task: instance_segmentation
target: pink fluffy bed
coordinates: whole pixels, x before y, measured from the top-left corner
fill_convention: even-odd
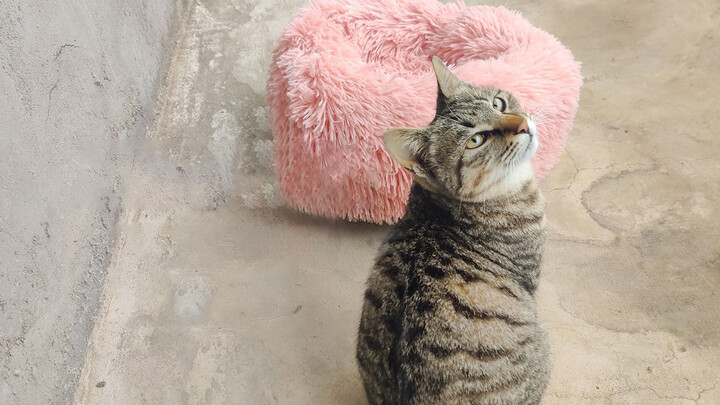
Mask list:
[[[462,79],[477,85],[493,86],[511,92],[537,121],[540,149],[532,162],[537,176],[542,178],[554,164],[562,150],[576,112],[581,84],[580,67],[570,52],[553,36],[533,26],[517,13],[501,7],[445,5],[433,0],[316,0],[292,20],[276,43],[268,86],[275,150],[275,162],[280,190],[293,206],[304,212],[327,217],[392,224],[403,216],[412,179],[384,150],[382,134],[392,126],[426,126],[434,117],[437,86],[430,60],[436,54]]]

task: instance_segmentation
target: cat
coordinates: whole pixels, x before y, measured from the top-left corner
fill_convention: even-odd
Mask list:
[[[392,230],[380,249],[367,283],[357,341],[356,357],[369,404],[480,404],[507,405],[539,404],[548,381],[550,370],[548,335],[538,322],[534,298],[537,286],[545,237],[544,203],[530,165],[530,160],[538,146],[535,124],[510,94],[494,88],[478,88],[457,78],[438,57],[433,57],[432,62],[438,84],[438,94],[435,119],[425,128],[394,128],[383,134],[386,148],[395,160],[414,175],[414,179],[406,214]]]

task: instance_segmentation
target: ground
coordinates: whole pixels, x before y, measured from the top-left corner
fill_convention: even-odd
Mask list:
[[[355,332],[361,306],[363,286],[376,251],[388,227],[328,221],[300,214],[287,207],[274,186],[265,86],[274,38],[305,1],[198,0],[192,5],[185,32],[170,70],[161,108],[133,160],[122,169],[125,187],[116,243],[76,399],[77,403],[118,403],[366,404],[354,359]],[[711,128],[720,110],[720,81],[714,80],[720,68],[720,7],[715,0],[646,2],[557,0],[542,2],[512,0],[501,4],[520,11],[533,23],[557,36],[583,64],[585,82],[577,118],[564,154],[542,186],[548,201],[549,236],[538,298],[539,313],[552,338],[554,367],[544,404],[720,404],[720,309],[717,290],[720,285],[720,141]]]

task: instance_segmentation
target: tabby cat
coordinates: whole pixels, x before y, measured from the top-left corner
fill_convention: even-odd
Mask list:
[[[549,346],[546,333],[538,323],[534,295],[537,286],[545,236],[545,217],[542,199],[529,162],[538,147],[535,125],[509,93],[493,88],[478,88],[460,80],[450,72],[439,58],[432,60],[439,87],[436,116],[427,128],[393,128],[384,135],[385,146],[398,163],[413,174],[415,179],[405,217],[397,224],[383,244],[367,284],[358,336],[356,357],[370,404],[516,404],[539,404],[549,377]]]

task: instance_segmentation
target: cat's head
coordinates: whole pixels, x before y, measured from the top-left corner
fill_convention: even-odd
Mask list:
[[[535,124],[529,116],[522,111],[516,99],[506,92],[493,88],[478,88],[457,78],[438,57],[434,57],[432,62],[438,83],[437,109],[435,118],[427,128],[394,128],[385,133],[384,140],[387,149],[397,162],[414,174],[416,181],[426,189],[466,201],[480,201],[510,192],[533,176],[530,161],[538,146]]]

